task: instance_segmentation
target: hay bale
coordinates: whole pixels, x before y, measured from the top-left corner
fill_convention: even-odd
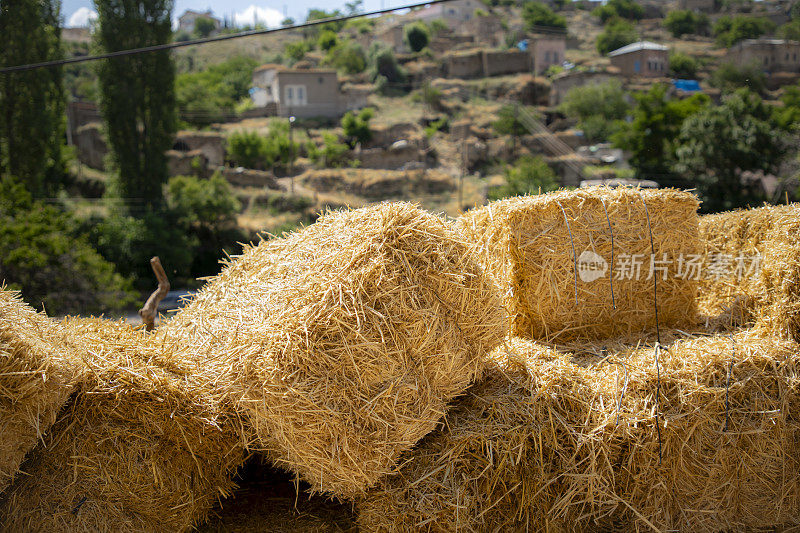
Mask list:
[[[507,350],[494,352],[499,362],[486,381],[471,388],[449,412],[443,425],[404,457],[398,473],[386,478],[356,505],[361,531],[608,531],[734,531],[800,524],[800,415],[800,346],[793,342],[761,337],[751,330],[731,338],[718,336],[676,342],[660,353],[660,385],[651,347],[580,362],[531,342],[513,341]],[[654,400],[660,387],[661,464]],[[728,367],[732,370],[728,390],[728,428],[725,432],[726,386]]]
[[[234,485],[231,479],[236,468],[244,462],[243,446],[231,422],[213,408],[204,391],[187,380],[148,362],[145,333],[124,324],[98,320],[73,319],[63,325],[71,334],[71,340],[86,356],[87,381],[66,407],[49,433],[22,466],[22,472],[0,504],[0,522],[5,530],[54,532],[81,531],[185,531],[204,520],[219,498],[229,494]]]
[[[800,203],[783,206],[770,206],[703,216],[700,220],[700,231],[704,246],[704,265],[714,265],[700,280],[700,308],[703,313],[722,325],[730,327],[755,324],[776,336],[800,340]]]
[[[468,212],[459,219],[458,228],[477,245],[480,260],[505,296],[514,334],[526,338],[551,340],[555,339],[611,337],[640,331],[655,324],[653,279],[649,277],[651,270],[658,279],[659,321],[661,325],[681,325],[695,322],[696,281],[679,277],[677,270],[680,258],[699,253],[697,199],[693,194],[670,189],[644,190],[621,188],[594,187],[572,191],[564,191],[536,196],[508,198]],[[655,263],[651,263],[650,228],[652,232]],[[612,302],[612,274],[614,298]]]
[[[7,291],[0,287],[0,493],[12,482],[24,457],[43,437],[55,420],[58,412],[66,402],[78,379],[74,352],[63,342],[61,329],[43,313],[38,313],[24,303],[15,292]]]
[[[249,247],[218,276],[210,280],[197,297],[156,333],[164,341],[194,348],[181,351],[176,362],[210,384],[242,412],[245,426],[255,437],[254,447],[310,483],[315,490],[346,498],[360,494],[392,468],[400,454],[433,429],[445,411],[449,400],[462,392],[481,371],[483,355],[503,338],[505,316],[492,286],[472,260],[461,237],[445,221],[406,203],[388,203],[353,211],[328,213],[312,226],[290,236]]]

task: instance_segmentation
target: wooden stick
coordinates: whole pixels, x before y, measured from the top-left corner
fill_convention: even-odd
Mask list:
[[[152,331],[155,326],[155,319],[157,316],[158,305],[163,298],[167,295],[170,289],[170,284],[158,256],[151,257],[150,263],[158,281],[158,288],[150,295],[145,304],[138,312],[147,331]]]

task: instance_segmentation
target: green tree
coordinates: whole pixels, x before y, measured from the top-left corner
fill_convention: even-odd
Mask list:
[[[524,156],[516,161],[513,166],[506,168],[505,175],[506,183],[502,186],[489,190],[489,199],[494,200],[515,196],[537,194],[556,190],[560,186],[556,174],[540,156]]]
[[[676,160],[677,138],[686,119],[706,108],[711,103],[707,95],[700,94],[681,100],[672,100],[667,97],[667,86],[659,83],[645,93],[635,95],[636,103],[632,122],[613,136],[614,143],[619,147],[631,152],[630,164],[636,171],[636,175],[641,179],[653,179],[664,185],[675,185],[688,186],[672,171]]]
[[[773,121],[772,109],[757,96],[746,89],[742,89],[725,98],[720,106],[708,107],[687,119],[682,126],[678,142],[676,171],[688,178],[696,187],[703,202],[702,207],[705,212],[713,212],[758,204],[762,200],[756,187],[742,182],[741,176],[743,171],[775,172],[785,156],[787,148],[785,134]]]
[[[300,61],[304,58],[306,53],[313,49],[308,41],[295,41],[293,42],[289,42],[285,45],[284,50],[289,59],[295,62]]]
[[[404,26],[404,39],[406,43],[413,52],[419,52],[429,45],[430,39],[430,33],[428,28],[424,23],[419,22]]]
[[[201,37],[207,37],[216,29],[216,25],[213,19],[209,17],[200,17],[196,19],[194,31],[197,36]]]
[[[131,283],[116,272],[113,265],[102,258],[90,245],[81,233],[75,220],[67,213],[54,206],[35,202],[30,193],[9,175],[0,179],[0,279],[5,280],[9,289],[21,291],[23,298],[34,306],[44,305],[50,314],[96,314],[119,311],[133,302]]]
[[[387,82],[393,84],[406,82],[406,73],[398,63],[393,51],[384,45],[374,44],[370,49],[370,78],[374,81],[379,81],[380,76]]]
[[[637,41],[639,37],[635,28],[630,22],[622,19],[616,18],[607,23],[603,32],[597,38],[596,46],[599,53],[605,55],[626,45]]]
[[[175,79],[176,100],[183,119],[196,126],[202,126],[221,121],[227,113],[232,112],[241,100],[248,97],[252,79],[252,71],[258,64],[255,59],[242,56],[235,56],[225,61],[208,67],[198,72],[179,74]]]
[[[739,15],[734,17],[726,16],[720,17],[713,26],[712,33],[719,45],[725,47],[730,47],[737,43],[746,39],[754,39],[759,37],[774,30],[775,26],[773,22],[766,18]]]
[[[675,10],[669,12],[664,20],[664,26],[674,37],[679,38],[684,35],[689,34],[703,34],[708,31],[709,21],[707,15],[694,12],[690,10]]]
[[[604,24],[615,18],[621,18],[631,20],[638,20],[642,18],[644,14],[644,9],[634,0],[609,0],[605,4],[595,9],[592,13],[599,18]]]
[[[512,105],[505,105],[498,111],[498,119],[492,125],[495,132],[500,135],[508,135],[512,136],[512,150],[516,150],[517,138],[529,132],[519,118],[519,112],[518,108]]]
[[[325,30],[320,33],[317,43],[320,50],[326,51],[330,50],[335,47],[338,43],[338,38],[336,33],[330,30]]]
[[[54,67],[9,73],[0,75],[0,177],[13,175],[21,179],[29,191],[37,196],[52,196],[61,184],[66,173],[63,151],[65,101],[61,67]],[[60,2],[52,0],[15,0],[0,2],[0,65],[11,66],[60,59],[62,55],[60,36]]]
[[[347,40],[340,43],[327,54],[324,62],[347,74],[357,74],[362,72],[366,69],[367,63],[366,55],[363,48],[358,42],[351,40]]]
[[[354,146],[357,143],[365,143],[371,140],[372,134],[369,124],[374,115],[374,110],[371,108],[365,108],[358,112],[350,111],[345,114],[341,121],[345,136],[349,139],[350,146]]]
[[[219,270],[219,259],[225,254],[234,254],[241,249],[237,243],[243,241],[246,237],[236,224],[236,217],[241,207],[226,179],[216,172],[212,177],[206,180],[191,176],[177,176],[170,179],[167,185],[167,205],[174,214],[185,234],[190,235],[197,244],[194,249],[190,272],[191,276],[196,277],[214,274]]]
[[[327,132],[323,132],[323,143],[321,147],[310,141],[307,148],[311,161],[319,168],[336,168],[344,166],[349,150],[348,146],[339,142],[337,138],[334,134]]]
[[[588,140],[593,141],[607,140],[620,127],[619,122],[626,117],[630,109],[625,92],[618,80],[613,80],[604,84],[576,87],[568,91],[558,109],[567,116],[578,120],[578,125],[583,131]]]
[[[429,29],[432,36],[436,36],[445,32],[449,29],[446,22],[442,19],[438,18],[430,21],[428,24]]]
[[[530,30],[534,30],[538,27],[546,27],[560,29],[566,29],[566,19],[562,16],[557,14],[544,4],[536,1],[525,1],[522,7],[522,18],[526,26]]]
[[[162,199],[162,187],[168,178],[166,153],[171,146],[177,127],[175,85],[175,69],[169,50],[105,59],[98,66],[98,78],[101,98],[100,105],[116,170],[114,190],[119,197],[140,200],[146,206],[159,205]],[[96,43],[103,52],[111,52],[127,49],[169,43],[172,33],[171,24],[172,0],[96,0],[99,26],[94,35]]]
[[[695,78],[698,68],[697,60],[687,54],[680,52],[674,52],[669,54],[669,70],[675,77],[685,79],[691,79]]]
[[[754,63],[742,66],[738,66],[731,63],[723,63],[713,72],[710,81],[713,86],[719,88],[723,93],[727,94],[735,91],[741,88],[746,88],[760,94],[764,94],[766,87],[766,76],[760,66]]]
[[[784,88],[784,92],[780,99],[784,106],[776,106],[774,109],[775,122],[783,129],[790,132],[796,132],[800,127],[800,86],[797,85]]]

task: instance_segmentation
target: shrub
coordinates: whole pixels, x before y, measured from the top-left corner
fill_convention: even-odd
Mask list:
[[[430,39],[430,33],[427,26],[423,23],[417,22],[404,27],[404,39],[406,43],[413,52],[419,52],[428,46]]]
[[[506,181],[505,185],[489,190],[489,199],[495,200],[507,197],[542,193],[556,190],[560,186],[555,173],[540,156],[524,156],[516,161],[513,167],[507,167],[505,174]]]
[[[319,147],[311,141],[308,146],[309,159],[319,168],[336,168],[344,166],[349,150],[346,144],[339,143],[337,138],[333,133],[325,132],[323,135],[323,145]]]
[[[208,17],[200,17],[196,19],[194,31],[197,36],[202,37],[208,37],[216,28],[214,20]]]
[[[338,38],[336,33],[330,30],[326,30],[320,33],[317,43],[320,50],[328,51],[337,46],[338,42]]]
[[[529,30],[534,30],[538,27],[547,27],[559,29],[566,29],[566,19],[562,16],[557,14],[544,4],[536,1],[528,1],[523,4],[522,14],[522,18]]]
[[[370,72],[370,76],[373,81],[379,81],[379,76],[384,78],[388,84],[404,83],[406,80],[406,72],[400,67],[392,50],[382,45],[373,45],[370,50],[370,59],[371,65]]]
[[[286,55],[292,62],[296,62],[300,61],[304,58],[306,53],[312,49],[310,43],[307,41],[296,41],[294,42],[290,42],[285,45],[284,50]]]
[[[664,21],[664,26],[674,37],[678,38],[686,34],[704,34],[708,31],[709,21],[707,15],[698,13],[688,10],[675,10],[668,13]]]
[[[227,149],[230,160],[236,165],[252,169],[265,169],[271,165],[263,138],[255,132],[236,132],[229,137]]]
[[[444,20],[440,19],[432,19],[428,24],[429,29],[432,36],[436,36],[448,30],[448,26]]]
[[[342,71],[348,74],[357,74],[362,72],[366,69],[367,61],[363,48],[360,44],[351,40],[341,42],[334,48],[330,50],[325,59],[325,63],[334,67],[338,70]]]
[[[696,76],[698,65],[697,60],[687,54],[680,52],[675,52],[670,54],[669,59],[669,68],[671,73],[677,78],[692,79]]]
[[[604,84],[576,87],[568,91],[559,109],[569,117],[577,119],[579,125],[589,141],[606,140],[618,129],[618,122],[626,116],[630,109],[625,93],[619,81],[613,80]]]
[[[353,146],[357,143],[365,143],[372,139],[372,132],[369,126],[369,122],[373,117],[375,111],[371,108],[365,108],[359,112],[349,111],[342,117],[341,124],[345,134],[350,140],[350,145]]]
[[[602,33],[597,37],[597,49],[600,54],[605,55],[626,45],[638,41],[638,35],[635,28],[630,22],[617,18],[609,22]]]
[[[604,24],[615,18],[621,18],[631,20],[638,20],[642,18],[644,14],[643,7],[634,1],[636,0],[608,0],[607,3],[597,8],[593,12],[594,15],[599,17]]]
[[[130,281],[119,274],[89,243],[79,230],[77,222],[68,214],[54,207],[35,202],[25,188],[8,176],[0,181],[0,280],[5,280],[8,289],[19,290],[26,301],[37,307],[43,304],[50,314],[97,314],[120,311],[137,301]]]
[[[760,66],[756,64],[751,64],[742,66],[738,66],[731,63],[723,63],[713,72],[710,81],[713,86],[719,89],[726,94],[731,93],[741,88],[747,88],[756,93],[763,94],[766,89],[766,76]]]
[[[734,17],[724,16],[717,20],[713,27],[712,32],[718,44],[725,47],[730,47],[739,42],[746,39],[754,39],[759,37],[774,30],[775,26],[773,22],[766,18],[743,16],[739,15]]]

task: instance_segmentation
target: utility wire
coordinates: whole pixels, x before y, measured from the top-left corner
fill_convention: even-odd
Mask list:
[[[205,44],[215,42],[235,39],[257,35],[262,35],[307,28],[332,23],[347,21],[352,19],[386,14],[405,9],[411,9],[454,1],[455,0],[430,0],[424,2],[354,14],[309,21],[300,24],[278,28],[253,30],[230,34],[179,42],[175,42],[117,51],[91,56],[82,56],[36,63],[4,67],[0,68],[0,74],[38,69],[63,65],[139,54]]]

